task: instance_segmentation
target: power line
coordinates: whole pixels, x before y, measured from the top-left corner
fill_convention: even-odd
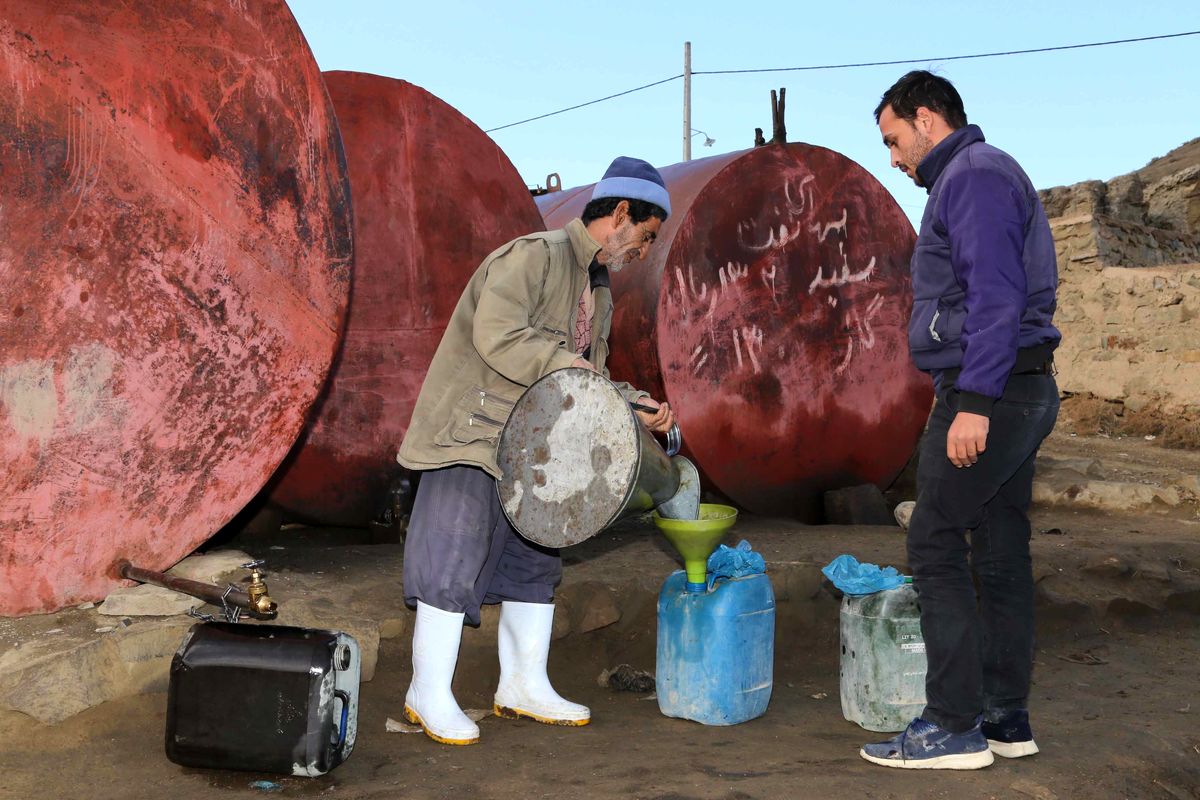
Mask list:
[[[484,130],[485,134],[564,113],[573,110],[653,87],[682,78],[684,74],[680,74],[611,95],[558,110],[523,120]]]
[[[1175,38],[1198,35],[1200,31],[1191,31],[1172,34],[1062,46],[941,57],[841,64],[759,69],[693,71],[693,75],[739,74],[796,71],[826,70],[878,66],[887,66],[974,59],[1070,50]]]
[[[1061,46],[963,55],[886,61],[755,69],[693,71],[692,75],[746,74],[797,71],[831,70],[879,66],[889,66],[997,57],[1079,49],[1168,39],[1200,35],[1200,31],[1189,31],[1171,34]],[[681,73],[676,75],[607,96],[529,118],[484,130],[489,133],[543,119],[647,89],[683,78]]]

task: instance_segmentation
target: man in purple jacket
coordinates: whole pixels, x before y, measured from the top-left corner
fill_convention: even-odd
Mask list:
[[[884,95],[874,113],[892,163],[929,194],[912,260],[913,306],[908,331],[913,364],[932,375],[937,399],[920,452],[917,501],[908,532],[908,556],[918,594],[928,663],[926,708],[898,738],[861,748],[860,755],[873,763],[902,768],[976,769],[993,763],[993,754],[1013,758],[1036,753],[1027,707],[1033,652],[1033,589],[1028,512],[1037,450],[1055,424],[1059,402],[1051,355],[1062,337],[1052,324],[1057,284],[1055,245],[1035,188],[1013,157],[986,143],[980,127],[968,124],[960,96],[949,81],[924,71],[904,75]],[[978,600],[971,575],[978,577]]]

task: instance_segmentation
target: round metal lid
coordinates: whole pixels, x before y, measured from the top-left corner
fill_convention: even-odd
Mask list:
[[[640,457],[639,424],[628,404],[617,388],[601,375],[586,369],[566,369],[552,372],[533,384],[518,400],[500,436],[497,458],[502,477],[497,483],[501,504],[510,522],[524,537],[544,546],[563,547],[585,541],[608,525],[622,510],[637,478]]]

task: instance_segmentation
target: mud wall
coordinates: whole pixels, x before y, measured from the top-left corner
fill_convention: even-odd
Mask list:
[[[1200,327],[1194,320],[1200,313],[1200,139],[1196,139],[1151,162],[1141,170],[1106,181],[1092,181],[1040,191],[1055,239],[1060,273],[1059,306],[1055,321],[1065,337],[1057,356],[1060,388],[1067,392],[1121,403],[1135,413],[1152,405],[1162,411],[1200,409]]]
[[[1061,390],[1121,402],[1134,412],[1153,402],[1166,410],[1200,407],[1200,323],[1200,264],[1140,268],[1066,269],[1061,272],[1058,313],[1054,319],[1065,337],[1056,358],[1060,371],[1058,379]]]

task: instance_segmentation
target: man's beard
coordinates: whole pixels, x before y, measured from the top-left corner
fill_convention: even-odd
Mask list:
[[[918,173],[918,166],[934,147],[929,138],[918,130],[912,146],[905,155],[905,163],[913,169],[910,177],[919,188],[924,186]]]
[[[606,267],[612,273],[618,272],[634,260],[639,251],[640,247],[628,247],[637,240],[640,233],[636,226],[630,222],[613,233],[604,249],[608,250]]]

